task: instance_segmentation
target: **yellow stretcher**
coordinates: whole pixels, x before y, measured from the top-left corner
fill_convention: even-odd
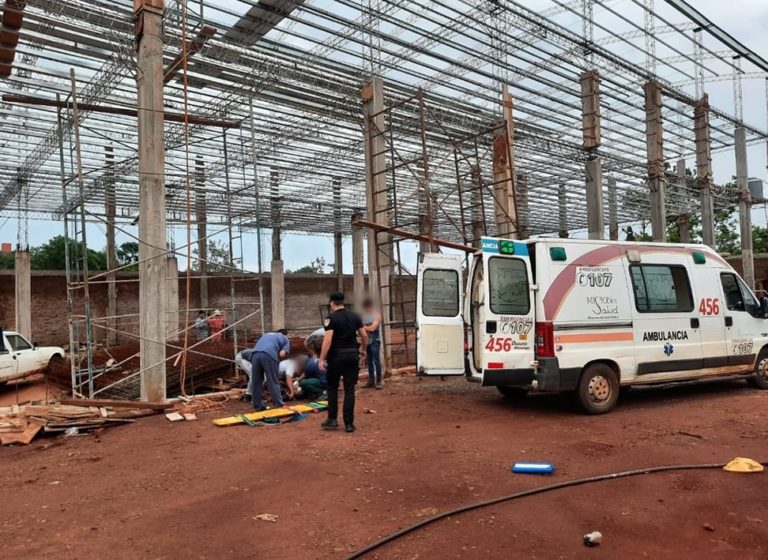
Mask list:
[[[258,422],[265,419],[290,417],[298,413],[306,413],[319,411],[321,408],[302,404],[262,411],[257,411],[242,415],[220,418],[212,420],[215,426],[230,426],[245,423],[244,416],[250,421]],[[312,404],[323,405],[322,409],[327,405],[327,401],[316,401]]]

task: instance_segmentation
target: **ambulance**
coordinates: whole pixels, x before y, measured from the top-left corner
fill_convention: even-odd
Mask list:
[[[507,398],[534,392],[573,392],[585,413],[606,413],[615,407],[621,387],[720,378],[744,378],[757,387],[768,390],[768,321],[765,307],[728,263],[707,245],[646,243],[551,238],[523,241],[483,237],[480,250],[466,258],[461,254],[420,253],[417,280],[417,368],[419,375],[434,376],[462,375],[485,386],[495,386]]]

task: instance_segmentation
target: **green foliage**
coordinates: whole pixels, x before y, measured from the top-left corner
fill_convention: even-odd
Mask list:
[[[768,227],[757,226],[753,226],[752,232],[753,242],[753,249],[755,253],[768,253]]]
[[[0,269],[15,269],[15,253],[11,252],[12,253],[0,253]]]
[[[47,243],[32,249],[31,262],[32,269],[39,270],[61,270],[65,269],[65,240],[64,236],[56,236]],[[104,251],[96,251],[92,249],[88,249],[87,254],[87,261],[89,270],[106,270],[106,255]],[[70,262],[74,263],[77,259],[82,257],[84,248],[82,243],[70,239],[68,245],[70,256]]]
[[[293,271],[287,271],[287,273],[292,274],[325,274],[326,272],[327,264],[324,257],[316,257],[310,264],[302,267]]]
[[[207,251],[207,271],[211,273],[231,271],[232,267],[230,265],[229,250],[223,241],[208,240]],[[196,247],[192,251],[194,256],[193,265],[193,270],[200,271],[200,262],[198,258],[199,253]]]
[[[119,267],[126,266],[123,270],[132,271],[138,270],[139,250],[139,246],[138,242],[132,241],[123,243],[116,249],[116,256]]]

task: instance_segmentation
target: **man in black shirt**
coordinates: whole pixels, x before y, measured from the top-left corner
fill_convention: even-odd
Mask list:
[[[344,308],[344,294],[337,292],[330,295],[331,315],[325,322],[325,331],[319,361],[321,369],[327,363],[328,418],[322,425],[323,429],[338,429],[338,391],[339,381],[343,378],[344,393],[343,416],[346,432],[355,432],[354,419],[355,389],[359,374],[360,347],[364,353],[367,346],[367,335],[360,316]],[[361,340],[358,344],[358,334]]]

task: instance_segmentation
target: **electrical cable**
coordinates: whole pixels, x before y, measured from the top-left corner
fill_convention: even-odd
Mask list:
[[[558,483],[522,491],[509,495],[462,506],[446,512],[430,517],[382,538],[348,556],[345,560],[355,560],[382,546],[439,520],[462,513],[516,499],[560,489],[603,481],[656,473],[673,471],[723,468],[728,463],[707,463],[703,464],[670,465],[645,468],[593,476]],[[768,466],[768,461],[758,461],[764,466]]]

